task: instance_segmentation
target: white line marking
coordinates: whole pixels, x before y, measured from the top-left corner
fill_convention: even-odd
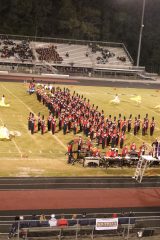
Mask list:
[[[6,151],[0,151],[0,154],[16,154],[17,152],[18,151],[14,152],[10,152],[12,151],[6,152],[8,151],[4,152]]]
[[[29,112],[33,112],[36,117],[38,117],[36,113],[26,104],[19,98],[15,95],[9,90],[1,84],[2,88],[6,90],[8,92],[15,98],[21,102],[29,111]],[[67,148],[64,144],[57,136],[53,135],[53,136],[58,143],[66,150],[67,150]]]
[[[12,140],[17,150],[21,156],[22,158],[22,153],[19,147],[13,138]]]

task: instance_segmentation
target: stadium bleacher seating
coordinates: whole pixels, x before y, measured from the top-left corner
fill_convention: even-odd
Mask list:
[[[8,36],[0,34],[0,71],[4,71],[16,73],[43,74],[65,74],[73,76],[74,75],[88,77],[99,77],[103,78],[110,77],[118,77],[118,78],[126,76],[130,78],[138,78],[145,75],[145,67],[135,67],[133,61],[128,51],[123,43],[119,43],[101,42],[80,40],[68,39],[44,38],[35,37],[10,35]]]
[[[27,61],[32,61],[34,57],[33,56],[32,51],[30,47],[30,42],[25,40],[19,41],[15,41],[7,39],[0,41],[0,58],[4,60],[13,60],[13,61],[17,60],[22,62]]]
[[[38,42],[26,40],[16,40],[10,39],[7,37],[0,40],[0,61],[7,62],[7,61],[12,62],[26,62],[30,63],[34,62],[34,64],[39,64],[45,61],[51,64],[56,64],[64,66],[79,67],[93,67],[97,68],[104,67],[102,68],[108,67],[112,67],[114,66],[123,68],[123,66],[128,68],[132,66],[132,63],[129,58],[125,50],[122,46],[114,47],[106,46],[94,43],[95,44],[83,43],[70,43],[69,41],[64,43],[56,43]],[[121,60],[125,58],[125,61]]]

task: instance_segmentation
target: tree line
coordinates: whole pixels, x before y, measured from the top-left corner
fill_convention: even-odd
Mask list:
[[[142,6],[143,0],[63,0],[0,0],[0,33],[7,34],[27,35],[43,37],[69,38],[89,40],[94,40],[112,42],[123,42],[129,51],[136,65],[136,63],[139,35],[141,20]],[[140,62],[140,65],[145,66],[148,70],[160,72],[160,43],[160,0],[146,0],[146,4],[144,20],[144,24]]]

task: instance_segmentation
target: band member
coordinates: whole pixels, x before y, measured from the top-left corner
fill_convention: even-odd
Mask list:
[[[122,119],[121,118],[121,114],[119,114],[118,122],[117,126],[118,124],[118,129],[120,130],[121,129],[121,125]]]
[[[85,132],[86,137],[88,137],[88,136],[90,129],[90,122],[88,121],[87,120]]]
[[[114,116],[114,120],[113,120],[112,125],[113,131],[115,129],[117,124],[116,121],[116,116]]]
[[[60,132],[62,128],[62,116],[60,116],[59,119],[59,124],[58,122],[59,130]]]
[[[93,140],[94,136],[94,129],[95,128],[91,127],[90,132],[90,139]]]
[[[78,151],[81,151],[83,143],[82,138],[83,137],[79,136],[78,143]]]
[[[152,120],[150,124],[150,136],[153,136],[154,131],[155,127],[155,124],[154,117],[152,117]]]
[[[42,130],[41,129],[41,120],[40,113],[38,113],[38,131]]]
[[[137,124],[137,134],[139,132],[140,128],[141,119],[140,118],[140,114],[138,115]]]
[[[105,133],[103,131],[101,135],[102,141],[102,149],[104,149],[106,144],[106,140]]]
[[[28,130],[31,130],[31,124],[32,112],[29,113],[28,122]]]
[[[30,119],[31,122],[30,125],[31,134],[34,134],[35,126],[35,120],[33,112]]]
[[[111,138],[111,132],[107,133],[106,146],[109,146]]]
[[[92,145],[92,140],[89,138],[88,137],[87,144],[87,151],[90,152]]]
[[[111,139],[111,148],[114,148],[116,144],[116,135],[117,134],[113,133]]]
[[[119,142],[119,136],[120,138],[119,130],[117,130],[116,137],[116,148],[118,146]]]
[[[112,153],[111,149],[110,149],[106,151],[106,157],[111,157],[111,153]]]
[[[97,144],[98,146],[100,143],[101,137],[101,133],[99,129],[96,134]]]
[[[142,136],[145,136],[146,134],[146,118],[144,118],[144,120],[142,124]]]
[[[51,129],[53,136],[55,134],[56,126],[56,121],[53,116],[51,123]]]
[[[124,132],[122,132],[120,138],[120,147],[122,150],[124,143],[125,136]]]
[[[101,155],[100,149],[97,148],[95,152],[95,157],[100,157]]]
[[[51,131],[51,127],[52,119],[52,115],[50,111],[47,121],[48,132],[49,131]]]
[[[71,130],[72,124],[72,117],[73,116],[69,115],[68,120],[68,132],[72,131]]]
[[[127,125],[126,118],[127,117],[124,117],[124,120],[122,122],[122,132],[124,132],[125,134]]]
[[[128,132],[132,131],[131,130],[131,125],[132,121],[131,117],[132,119],[132,114],[130,114],[130,116],[127,122]]]
[[[147,147],[145,143],[143,142],[144,143],[140,146],[139,151],[140,149],[139,153],[140,157],[142,155],[145,155],[145,151],[147,150]]]
[[[112,124],[111,114],[110,116],[109,114],[109,117],[106,121],[108,125],[108,128],[110,128]]]
[[[135,142],[132,142],[131,146],[130,144],[130,151],[136,151],[136,146]]]
[[[74,135],[76,135],[78,130],[78,124],[76,120],[75,120],[73,124],[73,131]]]
[[[67,150],[68,155],[68,159],[67,163],[69,164],[72,163],[72,144],[70,142],[68,145],[68,152]]]
[[[126,157],[126,156],[128,153],[128,148],[126,144],[125,144],[123,148],[122,149],[122,155],[121,153],[122,157]]]
[[[149,124],[148,113],[147,113],[145,118],[146,126],[146,134],[149,126]]]
[[[137,125],[138,127],[137,117],[135,117],[134,126],[134,135],[137,135]]]
[[[41,125],[41,134],[43,135],[45,132],[45,124],[44,115],[42,116]]]
[[[66,135],[67,131],[67,120],[65,118],[63,125],[63,134]]]
[[[158,158],[158,150],[159,144],[157,139],[152,143],[153,151],[153,157]]]

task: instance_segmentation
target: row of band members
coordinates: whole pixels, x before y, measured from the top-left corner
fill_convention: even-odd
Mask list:
[[[152,144],[152,145],[148,147],[146,143],[144,141],[142,144],[138,149],[135,142],[132,142],[129,147],[126,144],[122,147],[121,154],[118,153],[118,149],[116,148],[108,148],[104,156],[108,157],[112,157],[115,158],[119,156],[124,157],[128,156],[130,154],[137,154],[137,157],[139,157],[146,154],[146,151],[148,151],[148,154],[151,155],[156,158],[158,157],[158,140],[156,139]],[[71,158],[74,151],[73,152],[73,147],[74,143],[76,145],[77,143],[77,149],[78,157],[82,151],[82,153],[84,152],[83,141],[81,136],[80,135],[78,139],[76,139],[68,144],[68,163],[72,162],[71,161]],[[96,147],[94,147],[90,139],[85,142],[85,153],[88,154],[93,157],[101,157],[102,154],[101,153],[100,149]]]
[[[102,149],[103,147],[103,138],[104,138],[108,137],[108,141],[110,142],[110,140],[111,140],[108,135],[114,135],[112,136],[118,139],[115,139],[115,143],[117,146],[116,142],[119,141],[119,136],[124,139],[126,130],[131,131],[131,121],[132,123],[131,116],[128,121],[124,120],[122,126],[117,125],[120,123],[116,122],[116,118],[114,118],[114,120],[109,127],[103,128],[97,126],[96,130],[92,125],[92,122],[87,123],[86,121],[82,121],[82,122],[78,124],[78,123],[72,120],[60,118],[59,121],[58,125],[59,131],[63,129],[63,133],[64,135],[72,130],[73,130],[74,134],[76,134],[83,131],[86,136],[90,136],[91,140],[96,137],[98,141],[98,143],[102,142]],[[34,114],[30,112],[28,119],[28,128],[31,132],[31,134],[33,134],[38,131],[41,131],[41,135],[48,131],[52,131],[52,135],[56,132],[57,122],[53,115],[50,113],[46,121],[43,114],[42,117],[39,112],[38,115],[38,119],[35,118]],[[142,124],[142,135],[144,136],[147,134],[149,122],[148,117],[146,117]],[[140,128],[140,123],[141,121],[139,117],[137,121],[136,119],[136,125],[134,122],[134,135],[135,135],[139,132]],[[150,136],[152,136],[154,132],[155,126],[154,116],[153,118],[152,116],[152,120],[150,124]]]

